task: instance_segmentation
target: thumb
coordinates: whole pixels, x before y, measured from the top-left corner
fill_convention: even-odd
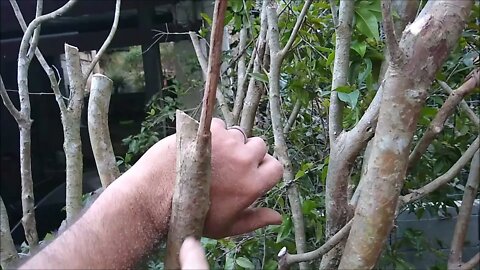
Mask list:
[[[199,241],[192,237],[187,237],[184,241],[180,249],[179,258],[182,270],[193,269],[209,269],[208,263],[206,259],[204,250]]]
[[[282,216],[276,211],[272,209],[268,208],[248,208],[241,213],[238,218],[236,223],[232,226],[230,234],[232,235],[236,235],[245,233],[250,232],[268,225],[274,225],[281,224],[282,220]]]

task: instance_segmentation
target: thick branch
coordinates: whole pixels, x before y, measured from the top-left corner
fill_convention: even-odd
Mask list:
[[[4,269],[9,269],[9,265],[13,263],[18,259],[18,255],[11,235],[8,217],[7,211],[2,198],[0,196],[0,266]]]
[[[476,127],[476,128],[480,128],[480,119],[477,115],[469,106],[466,102],[465,100],[461,100],[459,106],[460,104],[460,108],[465,112],[467,116],[473,123]],[[442,81],[438,81],[439,84],[444,91],[450,95],[454,94],[454,90],[449,87],[446,83]]]
[[[402,53],[399,47],[398,40],[395,31],[394,24],[391,12],[391,6],[392,0],[382,0],[381,4],[383,19],[383,28],[385,35],[385,42],[389,53],[390,59],[391,64],[396,64],[403,59]]]
[[[0,95],[5,106],[9,112],[17,122],[18,123],[22,121],[22,116],[18,110],[17,110],[9,97],[4,84],[3,79],[0,74]]]
[[[90,64],[87,69],[87,71],[84,75],[84,80],[86,81],[92,71],[110,44],[116,32],[118,26],[119,18],[120,14],[121,0],[116,0],[114,19],[111,29],[106,39],[101,47],[98,51]]]
[[[209,207],[209,196],[211,168],[211,137],[210,128],[215,102],[215,95],[220,74],[222,42],[224,26],[224,18],[227,5],[227,0],[216,0],[214,10],[207,74],[200,122],[197,129],[197,123],[184,113],[177,111],[177,166],[177,175],[172,204],[172,211],[167,243],[167,256],[165,264],[165,269],[180,269],[178,258],[180,247],[184,239],[188,236],[201,237],[205,218]]]
[[[473,269],[480,264],[480,252],[477,253],[477,254],[473,256],[470,260],[465,263],[461,265],[460,270],[469,270]]]
[[[274,137],[274,148],[278,158],[284,168],[283,178],[286,183],[291,183],[294,179],[293,170],[291,160],[288,154],[286,140],[283,131],[280,94],[280,71],[283,58],[280,51],[277,9],[277,5],[275,0],[269,0],[266,11],[268,20],[270,56],[271,56],[269,78],[269,94],[270,112]],[[304,220],[300,200],[300,196],[296,187],[295,183],[292,183],[287,192],[291,208],[295,234],[295,242],[298,253],[306,253],[306,241]],[[301,262],[300,269],[307,269],[307,264]]]
[[[99,74],[93,74],[88,105],[88,128],[90,140],[97,168],[103,188],[105,188],[117,178],[121,175],[116,164],[115,157],[111,141],[108,124],[108,115],[110,99],[113,88],[113,82],[106,76]]]
[[[471,162],[469,175],[465,187],[462,201],[457,218],[457,220],[453,235],[448,263],[449,269],[458,269],[462,264],[462,258],[464,243],[472,211],[473,206],[477,193],[480,177],[480,165],[479,150],[477,150]]]
[[[409,168],[412,168],[418,161],[425,152],[431,143],[440,133],[443,129],[446,121],[455,111],[456,106],[462,101],[464,97],[470,93],[475,89],[477,85],[477,81],[475,77],[471,77],[461,86],[450,95],[439,110],[420,140],[419,141],[412,152],[409,157]]]
[[[479,136],[469,147],[465,152],[449,170],[442,175],[438,177],[434,180],[422,187],[418,189],[412,191],[408,194],[401,197],[402,204],[407,204],[424,197],[437,189],[452,180],[460,171],[472,158],[479,147]]]
[[[350,220],[347,224],[334,235],[323,244],[322,246],[315,250],[306,253],[300,254],[290,254],[286,252],[286,248],[283,248],[278,255],[279,265],[279,269],[288,269],[288,265],[289,266],[295,263],[311,261],[320,258],[339,243],[347,236],[350,231],[353,220]]]
[[[65,44],[65,55],[67,72],[69,80],[70,92],[70,100],[68,105],[67,114],[62,117],[62,124],[64,132],[64,150],[66,157],[66,202],[67,224],[71,224],[76,216],[79,214],[82,207],[82,180],[83,166],[80,130],[81,115],[84,98],[83,94],[85,81],[82,74],[79,55],[78,48]]]
[[[332,77],[332,81],[329,112],[329,131],[330,145],[334,144],[337,137],[341,132],[343,130],[342,125],[343,118],[342,114],[343,106],[342,102],[338,98],[336,89],[341,86],[347,85],[348,81],[350,45],[352,33],[352,25],[354,6],[354,1],[340,1],[339,14],[339,22],[336,30],[335,53],[334,63]]]
[[[302,25],[309,8],[312,3],[312,0],[306,0],[302,9],[299,15],[298,16],[295,24],[291,34],[286,44],[283,49],[279,52],[279,56],[282,60],[284,58],[286,54],[290,49],[293,44]]]

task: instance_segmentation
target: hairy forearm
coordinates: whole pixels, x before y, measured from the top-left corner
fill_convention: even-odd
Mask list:
[[[64,269],[70,268],[83,269],[91,268],[114,269],[131,267],[141,259],[147,252],[152,250],[156,241],[166,232],[170,210],[171,196],[169,189],[165,189],[165,195],[158,199],[158,208],[155,212],[164,217],[165,222],[155,224],[153,215],[145,206],[145,202],[150,199],[145,192],[146,189],[138,188],[146,182],[141,179],[149,176],[143,174],[143,167],[136,165],[113,183],[105,190],[88,210],[77,221],[50,244],[19,268],[24,269],[38,268],[47,269],[53,268]]]

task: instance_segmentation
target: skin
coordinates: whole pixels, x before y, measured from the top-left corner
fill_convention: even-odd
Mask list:
[[[78,220],[52,242],[20,267],[20,269],[82,269],[93,268],[106,269],[134,267],[144,256],[148,255],[165,235],[168,229],[175,175],[175,159],[176,149],[175,134],[162,140],[149,149],[135,165],[110,185]],[[212,136],[212,162],[211,203],[204,227],[204,235],[211,238],[220,238],[249,232],[267,225],[281,223],[281,215],[272,209],[251,207],[252,203],[275,185],[283,175],[283,168],[279,162],[268,154],[265,142],[257,137],[249,138],[245,144],[243,135],[239,130],[233,129],[227,130],[224,122],[218,119],[213,119],[211,128]],[[208,268],[201,247],[195,240],[190,239],[185,242],[180,255],[183,269],[200,268]]]

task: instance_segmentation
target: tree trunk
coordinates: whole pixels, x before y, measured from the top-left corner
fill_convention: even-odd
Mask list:
[[[18,255],[11,235],[7,211],[2,198],[0,196],[0,264],[3,269],[8,269],[8,267],[18,259]]]
[[[362,192],[356,210],[353,224],[339,268],[344,269],[360,269],[373,268],[378,260],[387,236],[392,227],[399,194],[404,180],[408,163],[408,156],[413,135],[421,108],[427,96],[427,91],[436,73],[448,55],[451,48],[457,43],[474,1],[429,1],[415,21],[405,29],[399,47],[395,48],[395,39],[386,40],[392,57],[383,85],[384,92],[371,155],[368,165],[366,188]]]

